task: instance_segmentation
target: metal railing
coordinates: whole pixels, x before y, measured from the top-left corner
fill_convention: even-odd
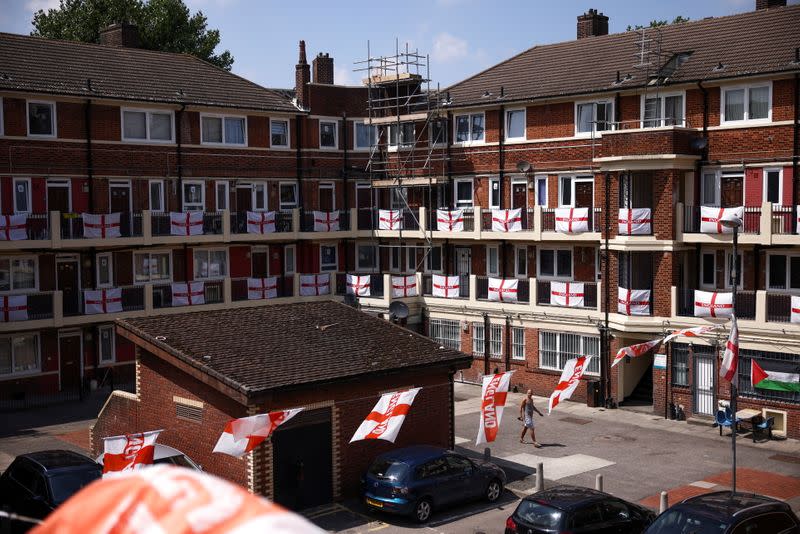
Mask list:
[[[384,278],[382,273],[349,273],[362,276],[370,276],[370,297],[384,297]],[[347,295],[347,273],[337,273],[335,276],[335,295]]]
[[[50,222],[50,217],[49,213],[27,213],[26,228],[27,240],[43,240],[50,239],[50,230],[49,226]]]
[[[243,211],[239,212],[230,212],[230,226],[232,234],[247,234],[247,211]],[[292,224],[292,211],[277,211],[275,214],[275,232],[289,232],[293,231]]]
[[[542,231],[556,232],[555,217],[555,208],[542,208]],[[588,226],[591,232],[601,232],[602,209],[597,207],[593,208],[589,207],[589,217]]]
[[[40,292],[36,293],[27,293],[27,310],[28,320],[36,320],[49,319],[53,318],[54,313],[53,306],[53,292]]]
[[[745,206],[744,211],[743,223],[739,231],[740,234],[760,234],[761,212],[761,206]],[[696,206],[686,205],[684,208],[684,233],[701,233],[701,206]]]
[[[534,230],[534,209],[530,208],[531,209],[521,209],[521,225],[522,231],[530,231]],[[493,231],[492,210],[483,210],[481,215],[482,221],[482,231]]]
[[[61,239],[85,239],[82,214],[78,213],[61,213]],[[120,215],[120,224],[119,229],[120,233],[120,237],[141,237],[143,234],[142,212],[122,212]]]
[[[459,297],[449,297],[452,298],[468,299],[470,296],[470,275],[459,275]],[[431,274],[422,274],[422,294],[425,296],[433,296],[433,282]]]
[[[736,294],[736,304],[735,313],[738,319],[753,320],[756,316],[756,291],[748,290],[739,290]],[[677,306],[677,315],[685,317],[694,317],[695,299],[694,294],[695,290],[691,289],[677,288],[677,295],[678,299]]]
[[[137,286],[122,286],[122,312],[135,311],[140,311],[145,309],[145,291],[144,286],[139,285]],[[64,316],[73,316],[85,314],[85,292],[95,290],[83,290],[79,292],[74,292],[64,291],[62,306]]]
[[[526,303],[530,303],[530,284],[529,279],[525,278],[526,279],[519,279],[517,287],[516,298],[517,302]],[[476,279],[476,299],[488,301],[489,277],[479,276]]]
[[[597,308],[598,304],[597,283],[595,282],[583,282],[584,286],[584,302],[582,308]],[[547,281],[537,280],[536,284],[537,286],[537,305],[550,306],[551,304],[551,281]]]
[[[766,320],[769,322],[780,322],[787,323],[791,321],[791,303],[792,295],[787,293],[780,293],[766,292]]]
[[[784,235],[792,235],[792,219],[795,208],[792,206],[779,206],[773,205],[772,211],[771,230],[773,234]]]
[[[249,300],[248,291],[248,278],[235,278],[231,280],[231,300],[235,302]],[[291,297],[294,295],[294,276],[276,276],[276,288],[277,294],[276,298]]]
[[[314,210],[309,210],[307,211],[300,209],[300,232],[315,232]],[[339,231],[350,231],[350,218],[348,210],[333,210],[338,213],[338,217]]]

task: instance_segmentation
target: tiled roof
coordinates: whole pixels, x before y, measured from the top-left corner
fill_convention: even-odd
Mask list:
[[[639,62],[637,40],[641,39],[641,32],[629,31],[623,33],[591,37],[555,44],[536,46],[448,88],[453,106],[499,104],[500,87],[504,89],[504,102],[622,90],[648,84],[647,70],[633,67]],[[650,72],[656,71],[676,53],[692,52],[689,59],[666,80],[666,84],[716,80],[743,76],[800,70],[800,64],[794,63],[796,47],[800,46],[800,4],[665,26],[657,30],[648,30],[646,37],[653,40],[651,45],[655,50],[658,32],[661,36],[661,61]],[[633,76],[622,84],[615,85],[618,70],[621,77]],[[722,62],[724,69],[713,69]],[[482,96],[488,91],[490,96]]]
[[[340,303],[325,301],[198,312],[117,321],[119,326],[245,394],[256,394],[267,390],[304,384],[323,383],[337,380],[416,367],[450,365],[459,368],[467,367],[473,358],[461,352],[444,348],[430,339]]]
[[[0,33],[0,90],[46,93],[50,94],[180,104],[241,108],[256,110],[294,112],[298,111],[285,93],[265,88],[190,55],[49,39],[4,33]],[[87,85],[91,79],[91,91]]]

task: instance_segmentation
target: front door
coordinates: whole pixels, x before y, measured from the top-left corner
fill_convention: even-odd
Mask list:
[[[461,295],[465,297],[468,293],[469,285],[469,276],[471,273],[471,249],[468,247],[455,247],[455,274],[459,276],[459,283],[461,290]]]
[[[714,381],[715,377],[714,366],[714,354],[700,353],[694,351],[694,413],[699,414],[712,416],[715,412],[715,408]]]
[[[589,181],[575,181],[575,207],[584,207],[589,208],[589,220],[590,232],[594,227],[593,192],[593,182]]]
[[[523,228],[528,228],[527,221],[528,214],[527,211],[527,183],[523,182],[516,182],[512,184],[512,189],[511,208],[514,209],[521,208],[522,224]]]
[[[322,211],[332,211],[335,209],[334,204],[334,190],[332,184],[319,184],[319,209]]]
[[[252,271],[252,277],[261,278],[267,277],[269,272],[268,267],[268,251],[266,247],[264,248],[254,248],[251,253]]]
[[[47,186],[47,201],[48,211],[58,211],[62,213],[70,213],[70,190],[68,185],[64,184],[49,184]]]
[[[722,208],[743,206],[743,176],[738,174],[732,175],[722,174],[720,185],[721,187],[721,206]]]
[[[66,259],[64,260],[57,260],[57,289],[62,292],[63,298],[63,311],[65,316],[79,315],[81,312],[81,303],[79,267],[79,263],[77,259]]]
[[[60,384],[62,391],[75,391],[79,389],[80,385],[81,369],[81,336],[79,332],[74,334],[64,335],[59,337]]]
[[[114,213],[118,212],[121,213],[120,220],[120,231],[122,236],[126,237],[131,235],[130,231],[131,223],[131,192],[129,184],[112,184],[109,189],[110,195],[110,212]]]
[[[356,186],[356,206],[358,209],[358,230],[368,230],[372,229],[373,221],[372,213],[371,209],[373,205],[371,196],[373,190],[369,187],[362,187]]]

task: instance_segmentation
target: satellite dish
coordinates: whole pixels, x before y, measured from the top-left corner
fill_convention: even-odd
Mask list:
[[[698,151],[704,150],[708,145],[708,139],[705,137],[699,137],[693,138],[690,142],[690,146],[693,150]]]
[[[403,319],[408,317],[409,313],[408,306],[404,303],[400,301],[393,301],[390,305],[389,310],[391,315],[398,319]]]
[[[522,161],[517,162],[516,166],[519,172],[521,172],[526,173],[531,171],[532,165],[528,162],[524,160],[520,160]]]

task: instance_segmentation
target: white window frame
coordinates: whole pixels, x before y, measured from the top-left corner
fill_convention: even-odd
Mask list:
[[[254,182],[250,184],[251,190],[251,200],[252,210],[256,212],[268,211],[268,206],[269,202],[268,195],[268,182]],[[259,206],[257,199],[257,192],[260,187],[263,191],[263,206]]]
[[[523,280],[527,280],[528,276],[528,253],[526,245],[518,245],[514,247],[514,272],[517,279]],[[525,268],[524,273],[520,271],[519,259],[519,255],[520,251],[524,253],[525,261]]]
[[[773,104],[773,85],[772,81],[766,81],[757,83],[743,84],[721,87],[720,92],[720,125],[734,125],[766,123],[772,122]],[[749,118],[750,111],[749,107],[750,101],[750,90],[755,88],[766,87],[768,88],[768,97],[769,103],[768,110],[768,114],[766,118],[753,119]],[[725,116],[725,96],[728,91],[744,90],[744,119],[727,120]]]
[[[503,331],[504,329],[502,324],[490,323],[489,342],[490,358],[503,358],[503,345],[504,339]],[[486,339],[485,324],[482,322],[473,322],[471,331],[472,337],[472,351],[474,356],[481,357],[485,356],[485,347]]]
[[[447,135],[449,134],[449,130],[447,126],[447,119],[441,118],[432,120],[429,126],[428,131],[428,142],[429,146],[434,147],[441,147],[447,145]],[[445,139],[438,142],[434,142],[434,138],[432,130],[434,122],[442,122],[442,129],[444,133]]]
[[[319,246],[319,268],[320,272],[337,272],[339,264],[338,251],[338,243],[334,242],[322,242]],[[323,256],[322,251],[323,247],[333,247],[335,252],[334,263],[323,263]]]
[[[512,360],[522,361],[526,361],[525,346],[525,328],[521,326],[517,327],[511,326],[511,337],[512,345],[511,356]],[[521,338],[522,339],[517,339],[519,333]]]
[[[682,96],[682,124],[676,124],[673,126],[682,127],[686,126],[686,96],[685,91],[674,91],[672,92],[642,94],[640,100],[640,128],[647,129],[665,127],[665,106],[666,98],[678,96]],[[647,97],[659,99],[659,109],[657,119],[653,119],[654,122],[657,121],[659,125],[653,126],[645,126],[645,108]]]
[[[132,274],[134,285],[157,284],[165,284],[170,283],[174,280],[173,259],[172,251],[169,249],[156,249],[154,250],[133,251],[131,256],[132,264]],[[162,255],[166,254],[169,262],[169,278],[154,280],[152,278],[152,273],[148,273],[148,280],[144,281],[137,281],[136,266],[136,256],[146,255],[149,263],[154,254]]]
[[[480,145],[486,143],[486,121],[485,112],[481,111],[477,112],[460,113],[453,116],[452,133],[453,137],[453,146],[461,146]],[[465,141],[457,141],[457,132],[458,118],[463,116],[467,116],[469,126],[467,140]],[[475,140],[472,139],[472,130],[473,122],[472,117],[478,115],[483,116],[483,134],[481,139]]]
[[[296,245],[284,245],[283,264],[283,272],[284,276],[288,276],[296,274]],[[290,256],[289,251],[291,251],[291,266],[289,260]]]
[[[192,249],[193,272],[194,280],[203,281],[221,280],[229,276],[230,268],[230,261],[228,249],[225,247],[200,247]],[[218,275],[212,276],[209,272],[208,276],[203,276],[195,274],[197,262],[197,256],[198,252],[204,252],[208,254],[209,264],[210,266],[210,257],[212,252],[220,252],[220,251],[224,252],[225,258],[225,272]]]
[[[441,245],[431,245],[428,254],[425,256],[423,270],[424,268],[424,273],[433,274],[442,274],[443,272],[444,263],[443,250]],[[432,269],[431,264],[433,255],[432,252],[433,249],[438,249],[439,253],[440,263],[439,269]]]
[[[174,110],[164,109],[152,109],[142,108],[120,107],[120,124],[121,128],[120,133],[122,141],[128,143],[165,144],[175,143],[175,115]],[[145,139],[133,138],[129,138],[125,137],[125,129],[124,116],[125,112],[130,112],[145,113]],[[170,114],[170,120],[171,135],[170,139],[151,139],[150,124],[150,116],[153,114]]]
[[[68,204],[69,212],[72,213],[72,187],[71,180],[67,179],[47,179],[45,185],[47,191],[51,187],[57,188],[58,187],[66,187],[68,191]],[[51,211],[49,205],[47,207],[47,212]]]
[[[366,123],[362,119],[353,121],[353,150],[360,152],[368,152],[378,143],[378,129],[377,125]],[[368,146],[362,146],[358,144],[358,139],[357,130],[359,124],[369,129],[372,129],[372,144]]]
[[[11,286],[9,290],[0,290],[0,294],[4,295],[17,294],[25,294],[39,292],[39,259],[37,255],[9,255],[7,256],[0,256],[0,260],[9,260],[9,282]],[[13,260],[33,260],[34,286],[33,288],[17,288],[13,287],[14,276],[13,275]]]
[[[102,325],[97,328],[97,346],[99,366],[109,365],[116,362],[116,342],[114,329],[114,325]],[[103,359],[102,348],[102,332],[105,330],[110,331],[111,347],[111,359]]]
[[[402,267],[403,263],[402,258],[402,252],[403,248],[399,246],[393,246],[389,248],[389,271],[393,273],[398,273],[402,272]]]
[[[525,141],[527,138],[527,108],[523,107],[519,108],[511,108],[505,110],[504,132],[506,141]],[[508,127],[509,121],[509,115],[515,112],[522,112],[523,116],[523,135],[516,137],[510,137]]]
[[[410,273],[417,273],[417,246],[411,246],[406,248],[405,266],[406,264],[405,272]],[[424,272],[425,268],[424,263],[420,272]]]
[[[487,276],[498,277],[500,273],[500,250],[498,245],[486,245],[486,270]],[[494,251],[496,260],[496,265],[494,270],[491,267],[490,255],[491,251]]]
[[[291,124],[289,119],[281,118],[274,118],[270,117],[269,122],[269,134],[270,148],[279,149],[291,149]],[[286,144],[272,144],[272,122],[286,122]]]
[[[548,198],[549,194],[548,187],[548,175],[538,175],[534,177],[535,192],[534,190],[534,203],[545,208],[548,206]],[[539,198],[539,190],[538,185],[540,181],[544,181],[545,185],[544,189],[545,193],[544,198],[542,203],[541,200],[543,200]]]
[[[431,317],[429,320],[428,327],[429,337],[443,346],[449,348],[456,350],[461,350],[461,325],[460,321],[449,319]],[[452,334],[455,333],[455,336],[445,336],[445,334]]]
[[[278,196],[279,204],[279,209],[282,211],[287,210],[294,209],[298,207],[298,184],[295,182],[281,181],[283,182],[279,182]],[[284,186],[289,186],[293,188],[294,192],[294,201],[291,205],[283,203],[281,191]]]
[[[201,195],[201,203],[187,203],[184,189],[181,192],[182,212],[187,212],[187,206],[200,206],[200,210],[190,210],[193,211],[197,211],[204,212],[206,208],[206,191],[205,182],[200,180],[184,180],[182,183],[182,188],[191,185],[196,185],[200,187]]]
[[[399,124],[395,123],[391,123],[386,126],[387,144],[387,150],[393,152],[399,150],[408,150],[413,149],[416,142],[416,123],[412,121],[404,121]],[[413,132],[411,141],[401,139],[404,125],[411,124],[413,127]],[[392,143],[391,136],[391,128],[398,128],[397,139],[395,143]]]
[[[10,339],[11,357],[11,372],[7,374],[0,374],[0,379],[15,377],[26,376],[37,374],[42,371],[42,361],[41,338],[39,332],[25,332],[23,333],[16,333],[0,336],[0,339]],[[35,369],[19,372],[15,371],[15,361],[14,350],[15,344],[12,340],[16,337],[23,337],[26,336],[33,336],[36,340],[37,364],[38,362],[37,368]]]
[[[380,271],[380,250],[378,246],[374,245],[357,243],[355,251],[356,269],[359,272],[369,272],[374,273]],[[370,267],[361,265],[359,254],[359,250],[363,247],[373,248],[374,250],[375,265]]]
[[[597,339],[599,345],[599,338],[591,335],[586,335],[582,333],[572,332],[562,332],[546,330],[539,330],[538,367],[542,369],[557,371],[563,371],[563,367],[543,365],[542,350],[543,345],[542,340],[542,335],[546,333],[548,334],[555,335],[556,343],[555,351],[559,360],[562,360],[562,348],[560,343],[561,335],[576,335],[581,337],[579,354],[587,354],[586,345],[586,339]],[[590,362],[590,366],[597,366],[598,371],[589,371],[588,367],[583,373],[587,375],[594,376],[599,376],[599,358],[593,358],[593,362]]]
[[[721,202],[721,180],[722,172],[718,169],[704,169],[701,171],[700,182],[700,198],[702,206],[720,206]],[[713,174],[715,181],[714,191],[715,198],[711,201],[705,198],[704,180],[706,175],[710,175]]]
[[[616,130],[613,120],[615,111],[614,104],[614,98],[606,98],[583,100],[574,102],[574,137],[592,137],[592,135],[601,137],[603,132]],[[583,132],[579,131],[579,116],[578,109],[580,105],[593,104],[592,130]],[[610,105],[610,113],[609,128],[605,130],[597,130],[597,104],[606,104]]]
[[[230,183],[226,180],[216,180],[214,185],[215,197],[215,211],[219,212],[225,210],[229,210],[230,198]],[[221,208],[219,204],[220,189],[224,189],[224,195],[225,205]]]
[[[33,138],[57,138],[57,101],[47,100],[28,99],[30,100],[26,100],[25,113],[27,133],[27,136]],[[30,116],[29,105],[32,104],[40,104],[49,105],[51,108],[51,126],[52,134],[35,134],[30,132]]]
[[[243,115],[218,114],[206,113],[200,113],[200,125],[201,145],[216,146],[225,146],[248,147],[248,125],[247,116]],[[236,143],[230,142],[226,139],[225,126],[225,119],[236,119],[244,121],[244,134],[243,143]],[[221,119],[222,138],[221,142],[203,140],[203,119],[206,118]]]
[[[114,275],[113,252],[102,252],[96,254],[96,262],[95,264],[96,270],[95,274],[97,283],[96,286],[98,288],[108,288],[114,286]],[[100,284],[100,258],[104,258],[102,257],[108,258],[109,274],[109,282],[104,284]]]
[[[331,190],[332,205],[332,209],[336,211],[336,190],[334,182],[318,182],[318,195],[323,190]],[[319,202],[319,195],[318,200]]]
[[[797,292],[799,288],[791,288],[791,257],[800,257],[800,254],[787,251],[776,251],[768,252],[766,266],[766,292],[786,293]],[[785,281],[786,287],[780,288],[772,287],[772,281],[770,275],[770,266],[774,256],[783,256],[786,262],[785,269],[786,276]]]
[[[500,181],[499,177],[492,177],[488,179],[489,183],[489,209],[499,209],[501,204],[502,194],[500,187]],[[497,187],[497,198],[495,203],[493,200],[495,184]]]
[[[553,281],[574,281],[574,276],[575,259],[574,250],[570,247],[548,247],[537,248],[536,259],[537,279]],[[563,250],[569,251],[571,258],[571,271],[569,277],[561,276],[558,275],[558,251],[565,251]],[[553,275],[548,275],[542,274],[541,269],[541,252],[545,250],[553,252]]]
[[[456,209],[463,208],[470,208],[474,207],[474,182],[473,178],[458,178],[454,180],[453,186],[454,188],[454,193],[453,197]],[[469,182],[470,185],[471,197],[468,202],[466,201],[462,201],[458,199],[458,183]]]
[[[328,119],[319,119],[318,124],[318,145],[320,150],[339,150],[339,124],[338,120]],[[322,124],[334,124],[334,146],[322,146]]]
[[[162,213],[166,211],[166,204],[165,191],[164,180],[156,179],[148,180],[148,205],[151,212]],[[160,209],[156,209],[153,207],[152,188],[154,184],[158,186],[161,194],[161,204]]]
[[[15,177],[12,181],[12,195],[14,212],[15,214],[24,213],[32,213],[32,183],[31,178],[23,178]],[[21,210],[17,204],[16,187],[19,182],[25,182],[27,185],[27,197],[26,201],[29,207],[25,210]]]
[[[594,179],[592,176],[584,175],[570,175],[559,175],[558,190],[558,203],[559,207],[575,207],[576,197],[576,184],[579,183],[588,182],[592,183],[593,189],[592,193],[593,203],[594,205]],[[562,204],[562,190],[564,189],[563,182],[566,178],[570,181],[570,204]]]
[[[778,202],[772,204],[775,206],[782,206],[784,189],[783,178],[783,168],[779,167],[770,167],[768,168],[764,168],[762,172],[762,181],[763,187],[762,196],[763,202],[768,202],[768,185],[767,174],[771,172],[778,172]]]

